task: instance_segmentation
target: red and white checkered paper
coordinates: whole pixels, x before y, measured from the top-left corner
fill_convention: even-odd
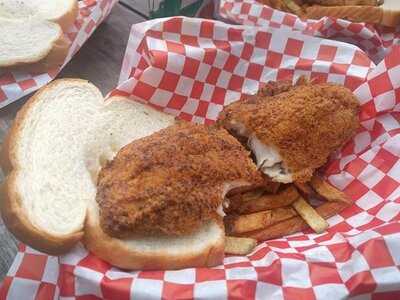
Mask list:
[[[77,245],[69,254],[59,257],[47,256],[22,245],[0,291],[0,299],[191,299],[325,299],[400,299],[400,62],[400,46],[393,47],[392,52],[376,67],[359,48],[349,44],[312,37],[297,31],[263,27],[229,25],[215,21],[176,17],[149,21],[132,27],[118,88],[109,95],[124,95],[146,103],[187,120],[204,123],[214,123],[222,107],[248,94],[254,94],[262,84],[270,80],[295,78],[303,74],[322,82],[327,81],[343,84],[353,90],[361,104],[360,116],[362,125],[357,134],[341,151],[334,155],[324,170],[329,181],[350,196],[355,203],[338,215],[329,219],[330,227],[326,233],[318,234],[308,231],[283,238],[262,242],[249,256],[227,256],[222,265],[212,268],[192,268],[175,271],[126,271],[116,268],[88,253],[82,245]]]
[[[316,20],[302,20],[298,16],[275,9],[263,4],[256,0],[220,0],[219,11],[219,17],[234,23],[245,25],[268,26],[278,28],[282,27],[300,31],[306,34],[326,38],[342,41],[356,45],[366,52],[372,60],[376,63],[380,62],[390,50],[392,46],[399,43],[400,35],[400,25],[395,28],[374,25],[362,23],[356,23],[341,19],[326,17]]]
[[[22,71],[12,71],[0,70],[0,108],[1,108],[35,91],[53,80],[57,75],[78,51],[95,30],[110,12],[112,8],[117,2],[117,0],[81,0],[79,3],[79,13],[77,18],[73,25],[65,31],[65,35],[71,43],[66,59],[61,67],[52,68],[43,73],[37,73]]]

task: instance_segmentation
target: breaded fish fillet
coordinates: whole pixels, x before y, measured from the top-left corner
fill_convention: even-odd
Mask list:
[[[224,129],[220,128],[181,122],[149,136],[135,141],[121,149],[113,160],[106,165],[101,171],[98,178],[97,200],[100,210],[101,225],[104,231],[113,236],[124,237],[138,233],[178,235],[186,234],[196,230],[206,221],[216,216],[216,210],[221,206],[225,193],[230,189],[237,186],[258,184],[263,181],[262,176],[249,156],[249,152],[233,137]]]
[[[247,100],[236,102],[226,107],[220,115],[219,123],[239,138],[245,137],[257,160],[258,167],[274,181],[288,183],[293,181],[306,182],[310,179],[315,169],[320,167],[326,162],[329,155],[349,140],[359,126],[358,115],[358,101],[351,91],[344,87],[331,84],[316,84],[302,83],[301,85],[290,88],[285,85],[281,86],[270,96],[263,96],[264,92],[255,97],[251,97]],[[281,93],[282,88],[287,91]]]

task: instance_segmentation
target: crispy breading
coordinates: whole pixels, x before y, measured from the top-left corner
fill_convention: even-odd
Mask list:
[[[258,92],[255,96],[256,97],[262,97],[260,98],[267,96],[274,96],[284,92],[286,92],[292,89],[296,86],[305,85],[309,84],[312,82],[308,78],[304,76],[300,76],[296,81],[295,85],[294,86],[291,80],[270,81],[268,82],[260,88]]]
[[[135,141],[121,149],[113,160],[106,165],[101,171],[98,178],[98,190],[96,199],[100,208],[100,219],[103,230],[112,236],[124,237],[138,233],[180,235],[189,233],[197,229],[206,221],[215,217],[217,208],[222,204],[224,194],[230,187],[241,184],[259,184],[264,180],[249,156],[249,152],[233,137],[226,130],[212,126],[196,125],[186,122],[181,122],[144,138]]]
[[[322,166],[326,162],[329,155],[349,140],[359,126],[358,115],[359,103],[351,91],[344,87],[332,84],[306,84],[294,87],[285,92],[269,97],[252,97],[247,100],[236,102],[226,107],[220,115],[219,123],[226,128],[231,129],[233,124],[240,124],[248,138],[255,135],[264,145],[275,147],[293,178],[293,181],[306,182],[310,179],[315,169]]]

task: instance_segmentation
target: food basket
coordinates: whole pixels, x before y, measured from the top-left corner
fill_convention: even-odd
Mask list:
[[[260,27],[227,24],[217,21],[180,17],[174,17],[149,21],[132,26],[118,86],[109,95],[122,95],[147,104],[188,121],[209,124],[213,123],[224,106],[256,92],[261,85],[271,80],[295,79],[302,75],[312,78],[319,82],[329,81],[344,85],[353,90],[361,104],[361,126],[354,138],[332,157],[323,172],[330,183],[346,193],[354,203],[342,212],[328,220],[330,228],[320,235],[307,231],[278,239],[262,242],[248,256],[227,256],[222,265],[211,268],[194,268],[172,271],[128,271],[116,268],[90,254],[80,243],[67,254],[59,257],[47,256],[22,244],[0,291],[0,299],[191,299],[336,299],[400,299],[400,103],[400,47],[394,46],[379,65],[375,65],[365,53],[354,45],[315,37],[286,28]]]
[[[325,17],[318,20],[303,20],[296,15],[284,12],[270,7],[261,3],[263,1],[249,0],[220,0],[218,10],[218,15],[220,19],[238,24],[258,26],[268,26],[276,28],[289,28],[293,30],[297,30],[309,35],[341,41],[353,44],[361,48],[375,63],[379,63],[391,50],[392,46],[398,44],[400,36],[400,25],[395,28],[388,27],[370,24],[350,22],[346,20],[329,17]]]

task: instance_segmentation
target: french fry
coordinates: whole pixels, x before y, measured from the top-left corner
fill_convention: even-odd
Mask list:
[[[295,201],[292,205],[297,212],[306,222],[316,233],[321,233],[326,230],[329,226],[325,219],[318,214],[315,209],[302,198],[301,197]]]
[[[307,199],[309,204],[315,208],[317,206],[321,205],[324,200],[325,202],[325,199],[324,199],[313,190],[309,183],[294,183],[296,187],[302,196]]]
[[[268,240],[276,238],[280,238],[284,236],[288,235],[307,229],[308,227],[307,223],[299,216],[297,216],[283,221],[275,224],[269,227],[239,235],[244,236],[256,239],[256,240],[261,241]]]
[[[350,206],[350,203],[344,202],[327,202],[325,203],[319,207],[315,208],[319,215],[320,215],[324,218],[327,219],[335,215],[347,207]]]
[[[310,186],[308,183],[301,183],[295,182],[294,184],[299,191],[305,196],[310,197],[310,196],[314,196],[315,192],[314,191]]]
[[[276,194],[281,186],[281,184],[277,182],[270,181],[266,183],[265,182],[264,191],[269,193]]]
[[[312,188],[316,191],[315,192],[324,198],[328,201],[337,202],[337,201],[342,202],[349,203],[350,205],[351,201],[347,195],[337,189],[324,180],[317,176],[313,176],[310,183]]]
[[[255,247],[257,245],[257,241],[254,239],[250,238],[246,238],[234,237],[226,236],[225,239],[225,253],[229,254],[238,255],[246,255],[250,253]]]
[[[301,6],[298,5],[295,1],[291,0],[283,0],[283,1],[285,5],[288,9],[291,12],[299,16],[303,16],[304,14],[304,12]]]
[[[226,197],[230,198],[230,197],[247,193],[256,192],[260,192],[260,194],[264,192],[267,192],[275,194],[279,189],[280,187],[280,183],[270,181],[266,181],[261,184],[256,186],[243,186],[232,189],[227,193]]]
[[[240,193],[230,196],[228,196],[228,198],[232,204],[236,204],[239,205],[243,203],[250,202],[259,199],[265,193],[263,188],[258,188],[244,193]]]
[[[284,4],[283,0],[263,0],[263,3],[267,5],[277,9],[282,10],[285,8],[285,4]]]
[[[225,197],[229,198],[233,196],[238,195],[245,193],[249,193],[247,192],[262,190],[262,187],[260,186],[255,186],[253,187],[249,186],[238,186],[240,187],[231,188],[233,189],[229,190],[225,196]]]
[[[383,17],[383,8],[376,6],[328,6],[313,5],[305,7],[305,16],[310,19],[318,19],[324,17],[331,17],[345,19],[355,22],[361,22],[381,24]]]
[[[380,5],[380,1],[374,0],[311,0],[313,1],[308,1],[309,3],[321,5],[326,6],[375,6]]]
[[[270,226],[283,220],[285,220],[297,215],[296,211],[290,207],[285,207],[283,208],[278,208],[270,210],[263,211],[255,213],[242,215],[229,215],[224,218],[225,226],[227,233],[234,235],[246,232],[252,231]]]
[[[230,204],[226,212],[234,212],[240,214],[252,213],[255,212],[273,209],[290,205],[300,196],[298,192],[294,186],[292,184],[277,194],[266,194],[261,191],[254,191],[234,196],[230,198]]]
[[[266,228],[243,234],[247,236],[258,240],[259,241],[282,237],[288,235],[307,229],[309,227],[305,221],[299,216],[296,216],[278,223]],[[332,216],[337,214],[345,208],[349,206],[349,204],[344,202],[326,202],[316,209],[317,213],[321,216],[326,219]]]

